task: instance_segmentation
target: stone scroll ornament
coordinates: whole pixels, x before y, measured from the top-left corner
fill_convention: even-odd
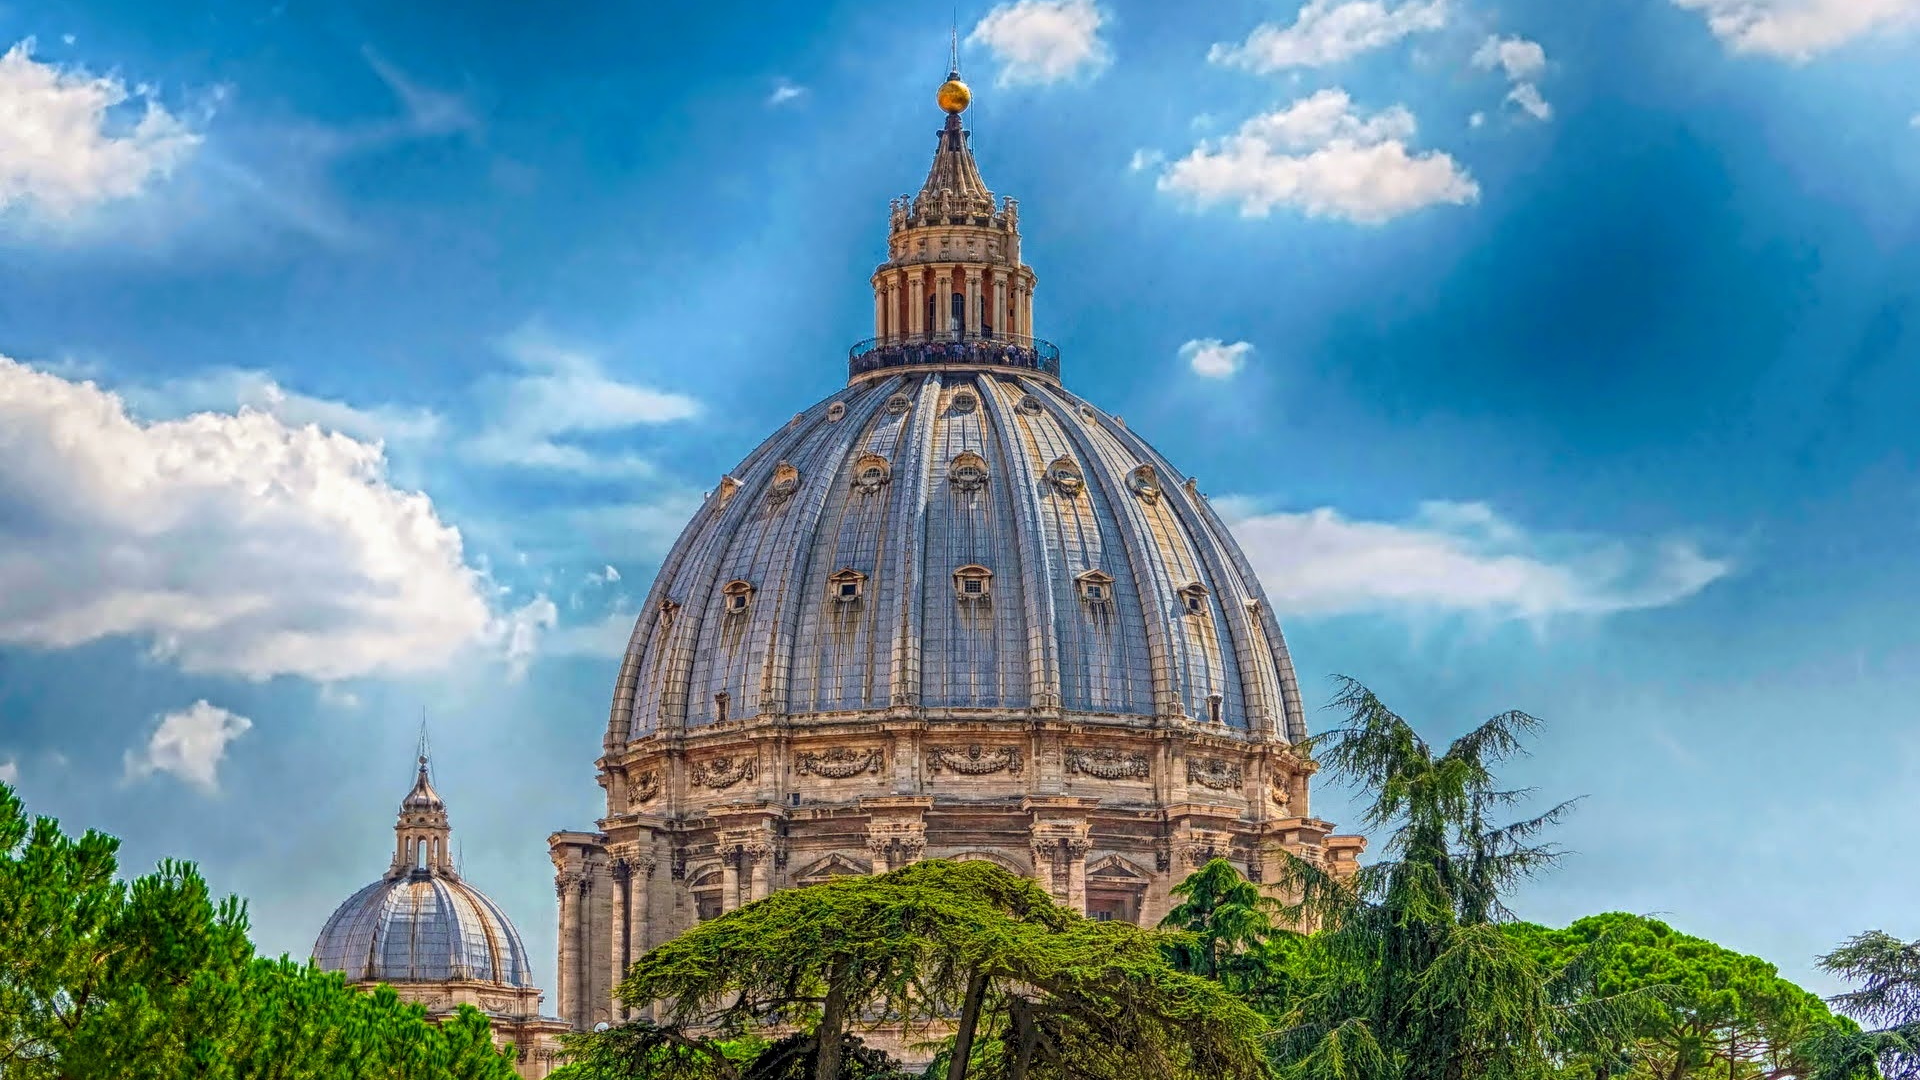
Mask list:
[[[1207,758],[1197,758],[1187,760],[1188,781],[1215,790],[1225,791],[1240,787],[1243,782],[1243,774],[1239,765],[1224,760]]]
[[[1066,765],[1069,772],[1106,780],[1147,779],[1150,775],[1150,764],[1146,754],[1138,752],[1127,752],[1106,748],[1089,749],[1069,749],[1066,754]]]
[[[708,760],[693,763],[690,769],[691,780],[702,786],[718,790],[729,788],[756,775],[758,762],[752,757],[719,756]]]
[[[835,747],[819,752],[803,752],[798,755],[796,764],[799,771],[831,779],[845,779],[864,773],[880,773],[884,760],[884,753],[879,747],[857,750],[844,747]]]
[[[986,748],[976,743],[963,748],[953,747],[932,747],[927,750],[926,758],[929,768],[934,771],[950,770],[958,774],[975,776],[1006,772],[1018,774],[1022,771],[1023,761],[1021,751],[1015,747]]]

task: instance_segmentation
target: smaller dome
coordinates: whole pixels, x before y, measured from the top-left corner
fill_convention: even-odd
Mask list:
[[[326,922],[313,948],[312,961],[323,970],[339,971],[351,982],[416,983],[473,980],[520,988],[534,986],[526,948],[516,928],[491,899],[459,879],[439,874],[417,873],[371,883],[346,900]]]
[[[951,114],[957,114],[963,111],[969,106],[971,98],[970,88],[954,74],[937,89],[936,98],[940,108]]]

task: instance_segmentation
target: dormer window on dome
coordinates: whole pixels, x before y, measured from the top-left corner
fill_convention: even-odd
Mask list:
[[[949,406],[950,412],[957,414],[970,414],[978,407],[978,399],[971,391],[961,390],[952,397]]]
[[[956,596],[963,602],[983,601],[989,598],[992,571],[981,565],[969,565],[958,568],[953,574]]]
[[[755,586],[744,580],[737,579],[726,584],[722,589],[724,611],[730,615],[745,613],[750,608]]]
[[[853,568],[844,568],[828,576],[830,599],[837,603],[850,604],[859,602],[862,597],[867,575]]]
[[[888,398],[885,406],[887,413],[896,415],[903,414],[908,411],[912,403],[910,398],[905,393],[896,393]]]
[[[1206,613],[1208,609],[1208,590],[1198,582],[1192,582],[1180,590],[1180,595],[1186,614],[1191,615],[1201,615]]]
[[[723,475],[714,493],[718,507],[724,508],[741,486],[739,481],[729,475]]]
[[[970,451],[964,451],[953,459],[948,470],[949,483],[956,490],[964,492],[977,491],[986,486],[988,479],[987,462],[980,455]]]
[[[891,473],[890,463],[880,455],[869,453],[863,455],[856,461],[853,471],[853,485],[856,490],[868,494],[876,492],[890,481]]]
[[[1048,466],[1046,475],[1049,482],[1057,492],[1068,497],[1077,496],[1084,487],[1084,477],[1078,465],[1071,458],[1061,457]]]
[[[828,409],[826,413],[826,418],[830,423],[837,422],[845,416],[846,412],[846,405],[842,402],[834,402]]]
[[[1081,599],[1094,606],[1104,606],[1111,603],[1114,578],[1098,569],[1090,569],[1077,576],[1075,580]]]

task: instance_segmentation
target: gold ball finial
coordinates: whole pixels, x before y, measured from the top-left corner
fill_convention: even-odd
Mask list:
[[[951,77],[938,88],[936,98],[941,109],[950,114],[957,114],[963,111],[969,106],[971,98],[970,88],[956,76]]]

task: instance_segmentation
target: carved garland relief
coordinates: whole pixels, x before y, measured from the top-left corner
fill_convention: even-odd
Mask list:
[[[864,773],[880,773],[886,756],[881,748],[854,749],[843,747],[835,747],[820,752],[806,751],[796,757],[796,766],[801,773],[808,773],[830,779],[845,779]]]
[[[723,790],[755,776],[757,771],[757,760],[751,757],[720,756],[708,760],[696,762],[690,766],[689,775],[696,784],[713,789]]]
[[[1109,748],[1073,749],[1066,750],[1065,761],[1068,772],[1106,780],[1147,779],[1150,775],[1150,765],[1146,753],[1121,751]]]
[[[1206,758],[1189,758],[1187,762],[1188,781],[1211,789],[1225,791],[1240,787],[1243,782],[1243,772],[1239,765],[1225,760]]]
[[[1005,771],[1017,775],[1022,771],[1023,763],[1021,751],[1016,747],[999,747],[990,749],[976,743],[963,748],[934,746],[927,749],[926,760],[929,768],[936,773],[944,769],[960,774],[973,776],[988,775]]]

